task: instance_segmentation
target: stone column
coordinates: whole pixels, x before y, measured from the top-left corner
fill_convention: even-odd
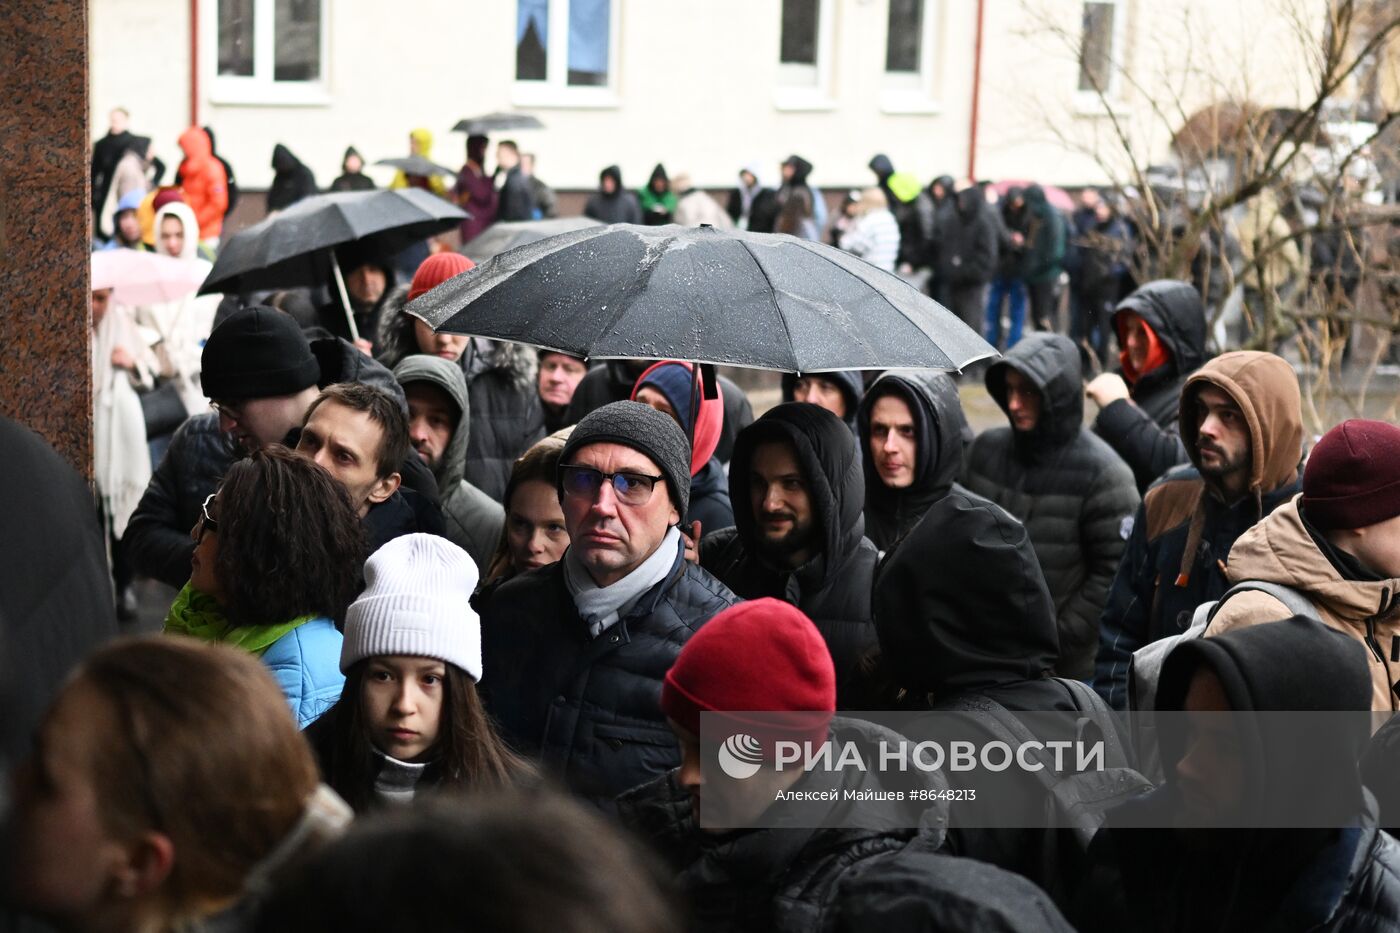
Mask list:
[[[44,438],[86,478],[92,474],[92,405],[90,347],[90,213],[88,103],[87,0],[25,0],[0,3],[0,202],[0,413],[29,426]]]

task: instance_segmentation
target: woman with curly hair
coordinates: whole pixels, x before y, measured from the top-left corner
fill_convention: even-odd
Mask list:
[[[337,627],[359,588],[366,546],[360,521],[344,487],[320,466],[276,444],[231,465],[219,490],[206,500],[191,536],[196,540],[189,581],[178,595],[165,622],[165,631],[236,646],[260,656],[278,681],[300,725],[305,728],[338,699],[344,680],[338,666],[342,639]]]

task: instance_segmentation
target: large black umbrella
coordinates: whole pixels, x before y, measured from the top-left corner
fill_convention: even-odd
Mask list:
[[[464,132],[470,135],[486,135],[499,131],[517,129],[543,129],[543,124],[539,119],[530,114],[511,112],[495,112],[484,115],[462,119],[453,128],[453,132]]]
[[[619,224],[567,233],[503,253],[471,272],[457,276],[410,303],[405,310],[439,330],[524,343],[593,359],[672,359],[792,372],[900,368],[959,370],[977,360],[994,356],[996,351],[956,316],[902,279],[832,247],[788,236],[672,225],[653,227]]]
[[[374,165],[391,167],[401,171],[408,175],[424,176],[441,175],[456,177],[457,171],[433,162],[420,156],[413,155],[407,157],[383,159],[376,161]]]
[[[426,191],[410,188],[321,194],[309,197],[229,237],[222,245],[214,265],[198,293],[233,292],[323,284],[328,270],[333,276],[348,314],[352,336],[357,333],[333,248],[364,240],[383,255],[392,256],[407,246],[454,227],[469,215],[459,208]]]
[[[493,224],[460,248],[459,252],[469,257],[477,264],[481,264],[503,252],[564,233],[583,229],[601,227],[602,223],[591,218],[579,216],[515,222],[500,222]]]

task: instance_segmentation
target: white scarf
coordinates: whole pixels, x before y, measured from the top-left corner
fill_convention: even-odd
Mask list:
[[[666,579],[674,565],[680,546],[680,533],[677,527],[671,527],[656,550],[627,576],[606,587],[599,587],[578,558],[572,546],[566,551],[563,561],[565,582],[581,617],[588,623],[591,637],[596,637],[614,624],[648,591]]]

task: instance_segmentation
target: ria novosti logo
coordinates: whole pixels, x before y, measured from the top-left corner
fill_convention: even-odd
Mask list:
[[[761,743],[753,736],[743,733],[737,733],[730,736],[723,742],[718,751],[718,760],[722,771],[730,778],[740,780],[752,777],[760,768],[763,756]]]

